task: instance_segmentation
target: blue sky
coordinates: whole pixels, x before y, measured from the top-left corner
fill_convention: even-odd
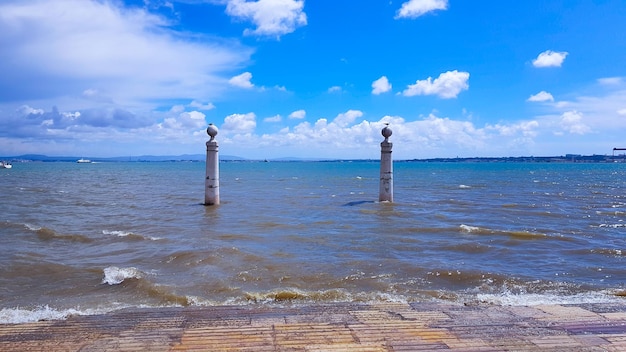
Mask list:
[[[220,153],[258,159],[284,157],[379,158],[381,131],[387,122],[392,127],[395,159],[484,156],[547,156],[567,154],[611,154],[614,147],[626,147],[626,2],[619,0],[490,1],[430,0],[357,1],[349,0],[3,0],[0,4],[0,155],[39,154],[99,157],[110,156],[204,154],[208,122],[219,126]]]

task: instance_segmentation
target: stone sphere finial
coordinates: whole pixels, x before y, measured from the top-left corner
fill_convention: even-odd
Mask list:
[[[392,134],[392,130],[387,126],[383,128],[381,132],[382,136],[386,138],[384,139],[387,140]],[[387,123],[386,125],[388,125]]]
[[[212,141],[218,133],[218,128],[213,124],[211,122],[207,128],[207,133],[210,137],[211,142]]]

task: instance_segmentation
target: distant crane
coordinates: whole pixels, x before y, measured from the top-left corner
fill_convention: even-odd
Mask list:
[[[613,156],[615,156],[615,151],[626,151],[626,148],[613,148]]]

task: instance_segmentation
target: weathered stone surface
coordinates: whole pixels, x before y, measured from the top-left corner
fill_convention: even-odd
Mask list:
[[[439,305],[431,303],[391,304],[361,304],[339,303],[322,305],[284,306],[262,305],[215,307],[197,307],[125,310],[104,315],[74,316],[62,321],[46,321],[24,324],[0,324],[0,351],[294,351],[408,351],[431,350],[482,351],[622,351],[626,346],[626,305],[556,305],[527,307]]]

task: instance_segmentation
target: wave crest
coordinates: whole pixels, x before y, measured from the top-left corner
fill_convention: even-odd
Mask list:
[[[103,284],[116,285],[121,283],[127,279],[139,279],[143,277],[143,273],[135,267],[121,268],[113,266],[104,269],[104,277],[102,281]]]
[[[158,237],[149,236],[146,236],[127,231],[123,231],[115,230],[114,231],[108,230],[104,230],[101,232],[105,235],[107,235],[116,236],[122,238],[126,238],[130,240],[146,240],[157,241],[162,239]]]
[[[58,310],[45,305],[31,310],[19,308],[4,308],[0,310],[0,324],[19,324],[47,320],[63,320],[73,315],[91,315],[104,313],[108,310],[84,309],[80,309],[69,308],[71,309]]]

